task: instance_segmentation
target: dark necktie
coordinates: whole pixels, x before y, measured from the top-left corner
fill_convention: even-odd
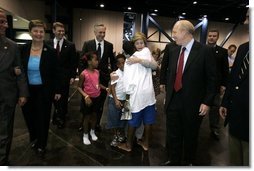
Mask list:
[[[183,47],[180,55],[177,69],[176,77],[174,85],[174,88],[176,92],[180,90],[182,87],[182,76],[183,72],[184,58],[184,52],[186,49],[187,48]]]
[[[56,49],[57,53],[58,58],[59,57],[60,51],[60,46],[59,42],[61,41],[57,41]]]
[[[243,59],[241,66],[240,75],[239,73],[239,77],[241,80],[244,76],[245,75],[249,72],[249,50]]]
[[[100,60],[101,56],[101,43],[98,43],[97,54],[97,55]]]

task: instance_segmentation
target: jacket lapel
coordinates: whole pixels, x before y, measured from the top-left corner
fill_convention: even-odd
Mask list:
[[[1,38],[0,39],[0,63],[4,63],[4,60],[6,56],[7,51],[9,47],[7,43]]]
[[[196,41],[194,41],[193,45],[190,51],[187,61],[185,66],[183,74],[185,72],[186,72],[190,65],[193,61],[197,55],[198,53],[198,49]]]

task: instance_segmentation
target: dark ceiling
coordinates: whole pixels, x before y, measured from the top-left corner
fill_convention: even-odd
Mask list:
[[[102,9],[99,7],[102,2],[105,6],[102,10],[120,11],[127,12],[127,9],[130,5],[132,8],[131,12],[142,13],[153,13],[155,9],[159,10],[157,11],[158,16],[166,16],[176,18],[183,13],[186,13],[185,18],[188,19],[197,19],[202,18],[203,15],[207,15],[208,20],[213,21],[228,22],[233,23],[243,22],[245,17],[245,13],[247,10],[246,6],[250,2],[247,0],[197,0],[197,4],[195,6],[193,3],[194,0],[99,0],[85,1],[77,0],[75,1],[71,0],[67,1],[57,0],[57,6],[65,8],[73,8],[96,9]],[[229,18],[229,20],[225,21],[225,18]]]

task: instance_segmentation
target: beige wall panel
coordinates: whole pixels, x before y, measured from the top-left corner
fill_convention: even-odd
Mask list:
[[[114,47],[114,51],[117,53],[122,51],[123,28],[123,14],[124,13],[107,11],[97,10],[75,9],[74,12],[74,20],[73,18],[74,24],[73,33],[74,39],[73,39],[76,44],[77,49],[81,51],[84,41],[86,41],[95,38],[94,33],[94,27],[93,29],[94,24],[98,23],[102,23],[107,27],[105,39],[106,40],[110,42],[113,43]],[[79,19],[82,18],[82,20]]]

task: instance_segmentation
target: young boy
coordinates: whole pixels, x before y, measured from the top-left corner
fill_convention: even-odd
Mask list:
[[[118,54],[116,57],[117,65],[118,69],[113,74],[117,76],[117,80],[111,80],[111,94],[109,95],[108,102],[108,115],[107,128],[109,129],[113,129],[114,133],[113,141],[109,144],[112,146],[117,146],[119,142],[123,142],[124,141],[123,130],[126,124],[126,121],[122,120],[120,120],[123,106],[126,96],[124,89],[123,78],[123,73],[125,60],[125,56],[122,54]]]

